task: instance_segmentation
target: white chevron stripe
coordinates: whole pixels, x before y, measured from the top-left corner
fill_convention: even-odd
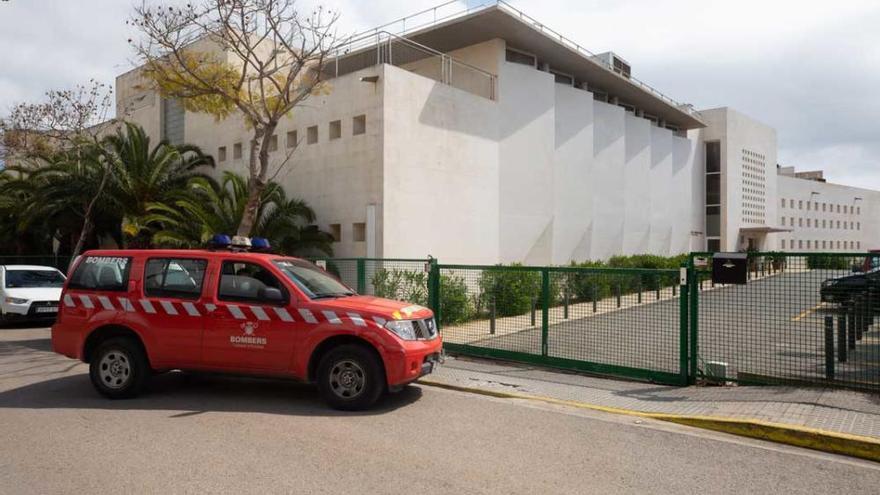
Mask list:
[[[366,324],[362,317],[359,314],[350,312],[346,314],[352,321],[356,326],[366,326]]]
[[[311,311],[307,309],[299,309],[299,312],[304,319],[307,323],[314,324],[318,323],[317,319],[315,317]]]
[[[256,316],[258,320],[262,321],[266,321],[270,320],[269,316],[268,316],[263,308],[258,306],[250,306],[251,312]]]
[[[275,307],[274,311],[279,318],[280,319],[285,322],[293,322],[294,320],[287,310],[285,308]]]
[[[65,295],[63,299],[65,306],[70,307],[74,307],[75,305],[73,298],[68,294],[65,294]]]
[[[97,296],[98,300],[102,306],[105,310],[113,310],[114,308],[109,298],[105,296],[101,295],[103,296]]]
[[[90,309],[94,308],[94,306],[91,300],[87,295],[82,294],[78,296],[82,304],[85,308]]]
[[[381,327],[384,327],[386,323],[386,320],[382,318],[378,317],[372,317],[373,321]]]
[[[164,301],[160,301],[160,304],[165,311],[168,315],[174,316],[178,315],[178,313],[172,302],[162,300]]]
[[[183,302],[182,305],[189,316],[200,316],[200,314],[198,310],[194,304],[190,302]]]
[[[134,306],[132,304],[128,298],[123,297],[119,297],[118,299],[120,306],[124,311],[129,312],[134,312],[135,310]]]
[[[141,299],[139,302],[142,307],[146,313],[150,314],[154,314],[157,312],[156,311],[152,304],[149,300],[145,299]]]
[[[227,305],[228,309],[235,319],[237,319],[241,320],[245,319],[245,315],[239,307],[235,305]]]
[[[332,324],[341,324],[342,322],[338,317],[335,312],[327,310],[322,311],[322,312],[326,319],[327,317],[328,322]]]

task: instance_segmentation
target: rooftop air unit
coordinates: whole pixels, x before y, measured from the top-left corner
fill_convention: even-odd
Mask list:
[[[609,51],[593,56],[593,59],[601,63],[611,70],[627,78],[631,78],[631,67],[629,63],[613,52]]]

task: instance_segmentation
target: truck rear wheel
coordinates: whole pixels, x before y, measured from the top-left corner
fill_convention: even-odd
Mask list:
[[[100,394],[112,399],[121,399],[135,397],[143,390],[150,372],[147,360],[140,346],[130,338],[112,338],[100,344],[95,351],[90,360],[90,377],[93,385]]]
[[[324,400],[332,407],[336,409],[354,411],[367,409],[374,405],[385,389],[385,378],[381,364],[374,353],[362,346],[356,345],[342,345],[329,351],[320,361],[317,372],[317,385]]]

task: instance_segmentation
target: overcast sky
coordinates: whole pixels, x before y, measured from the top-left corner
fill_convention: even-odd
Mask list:
[[[511,0],[511,4],[594,52],[613,50],[632,64],[634,75],[679,101],[692,103],[698,108],[730,106],[778,129],[779,162],[802,170],[824,169],[830,181],[880,189],[880,38],[880,2],[873,0],[810,1],[752,0],[723,1]],[[132,66],[127,39],[132,35],[123,24],[134,2],[127,0],[0,0],[0,114],[16,101],[38,100],[45,90],[66,88],[93,78],[109,82]],[[438,4],[441,0],[328,0],[322,3],[343,12],[342,31],[351,34]]]

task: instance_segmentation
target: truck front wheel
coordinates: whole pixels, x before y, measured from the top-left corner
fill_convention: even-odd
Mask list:
[[[363,410],[373,406],[385,389],[385,381],[382,366],[375,354],[362,346],[356,345],[342,345],[329,351],[320,361],[317,372],[317,384],[322,397],[331,407],[342,410]]]

